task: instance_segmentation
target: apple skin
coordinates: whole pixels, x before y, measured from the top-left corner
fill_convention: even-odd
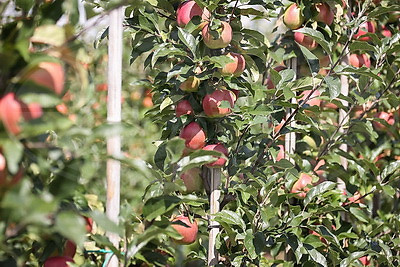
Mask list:
[[[316,21],[322,22],[328,25],[330,25],[333,23],[334,19],[334,14],[330,7],[327,3],[317,3],[315,6],[316,11],[317,9],[318,14],[315,18]]]
[[[233,108],[236,97],[234,93],[232,91],[224,89],[218,89],[211,93],[212,94],[207,94],[203,99],[202,104],[204,112],[205,113],[207,117],[214,118],[218,118],[223,117],[231,113],[231,109],[232,107]],[[218,107],[220,106],[222,101],[228,101],[230,104],[231,108],[222,108]]]
[[[270,75],[269,74],[265,83],[267,85],[267,89],[274,89],[275,87],[275,85],[273,83]],[[286,66],[284,66],[280,65],[273,68],[273,69],[278,72],[279,72],[283,70],[287,69]]]
[[[353,38],[357,39],[361,41],[370,41],[372,37],[364,36],[366,33],[375,33],[376,29],[374,22],[368,21],[361,24],[358,30],[354,35]]]
[[[220,143],[216,144],[212,144],[206,145],[203,149],[203,150],[212,151],[216,151],[220,152],[226,156],[227,158],[228,156],[228,150],[225,146]],[[227,160],[225,158],[219,157],[218,158],[218,159],[211,163],[205,165],[210,168],[215,167],[223,167],[225,164]]]
[[[69,240],[67,240],[64,246],[63,256],[73,258],[75,256],[76,252],[76,248],[77,248],[75,243]]]
[[[382,25],[381,33],[383,36],[388,37],[392,37],[392,32],[384,25],[383,27]]]
[[[27,79],[33,81],[39,85],[46,87],[52,90],[57,94],[61,94],[64,89],[65,73],[63,68],[61,64],[54,62],[41,62],[33,71],[29,73]]]
[[[199,192],[202,192],[203,188],[203,181],[201,175],[201,169],[199,168],[193,168],[188,170],[181,174],[180,178],[182,179],[185,185],[187,194],[188,193]]]
[[[74,263],[73,259],[69,257],[63,256],[57,256],[55,257],[50,257],[45,261],[43,266],[46,267],[68,267],[68,266],[67,262],[71,262]]]
[[[287,8],[283,16],[283,21],[286,26],[291,29],[296,29],[300,28],[304,21],[304,17],[301,10],[296,3],[293,3]]]
[[[19,123],[23,116],[26,120],[35,119],[40,117],[43,113],[40,105],[36,103],[31,103],[27,105],[18,99],[15,94],[11,92],[3,96],[0,100],[0,118],[8,131],[14,134],[20,134],[21,130]]]
[[[394,125],[395,121],[393,113],[384,112],[380,112],[376,114],[375,117],[385,120],[389,125]],[[379,122],[375,121],[373,121],[373,124],[376,129],[380,131],[385,131],[388,129],[386,129],[387,127]]]
[[[279,160],[284,159],[285,155],[285,150],[283,145],[278,145],[279,149],[279,151],[276,157],[276,162],[281,161]]]
[[[191,76],[188,78],[183,82],[181,84],[179,87],[182,91],[189,92],[197,92],[200,84],[200,80],[196,77],[195,76]]]
[[[305,198],[307,193],[310,189],[307,186],[312,184],[312,178],[311,176],[304,173],[300,173],[300,178],[294,183],[292,188],[290,192],[293,193],[297,193],[295,196],[298,198]]]
[[[202,30],[202,32],[203,40],[206,46],[211,49],[221,49],[227,47],[230,43],[232,39],[233,33],[232,34],[232,29],[229,23],[222,21],[222,26],[219,38],[215,39],[214,38],[210,31],[209,23],[205,24],[205,25]]]
[[[206,135],[204,131],[199,124],[195,122],[191,122],[183,128],[180,134],[180,137],[184,139],[186,147],[191,150],[195,150],[202,149],[205,145]]]
[[[221,70],[220,68],[220,73],[225,76],[229,76],[232,75],[236,77],[240,76],[244,71],[245,69],[246,64],[245,63],[245,58],[240,54],[231,52],[226,55],[228,56],[234,60],[234,62],[227,63]]]
[[[318,47],[318,43],[312,38],[304,34],[299,32],[295,32],[294,35],[294,40],[299,44],[305,47],[309,50],[311,51],[316,49]]]
[[[203,20],[209,20],[210,16],[210,13],[206,8],[202,9],[201,8],[195,1],[186,1],[179,5],[179,6],[176,13],[177,19],[177,23],[179,27],[183,27],[189,23],[192,18],[196,16],[200,16]]]
[[[175,111],[176,112],[176,116],[179,117],[185,115],[193,115],[194,113],[194,111],[189,101],[187,100],[182,100],[177,103]]]
[[[3,186],[6,182],[7,175],[7,171],[6,160],[4,156],[0,150],[0,186]]]
[[[107,91],[108,89],[108,84],[106,83],[100,83],[102,84],[98,84],[96,87],[96,91],[98,92]]]
[[[320,107],[321,105],[321,101],[318,97],[320,96],[320,92],[317,90],[311,95],[310,99],[305,103],[308,104],[310,106],[316,106]],[[302,97],[301,96],[300,100],[304,100],[312,90],[306,90],[301,93]]]
[[[93,229],[93,219],[89,217],[83,216],[84,219],[86,223],[85,228],[88,233],[91,233]]]
[[[357,55],[359,54],[351,54],[349,57],[349,64],[353,66],[354,67],[358,68],[364,66],[368,68],[372,67],[371,66],[371,63],[369,57],[365,54]]]
[[[370,264],[370,259],[369,261],[368,256],[362,256],[364,257],[360,257],[359,260],[363,266],[369,266]]]
[[[196,221],[190,222],[189,218],[183,215],[181,215],[176,217],[176,218],[172,220],[172,225],[171,225],[183,238],[179,240],[175,240],[176,243],[185,245],[193,243],[196,241],[198,230],[198,226]],[[180,222],[181,224],[174,224],[174,222]],[[183,222],[186,225],[182,225]]]

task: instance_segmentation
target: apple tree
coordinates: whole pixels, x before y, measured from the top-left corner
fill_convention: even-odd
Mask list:
[[[127,32],[131,35],[131,63],[143,58],[147,77],[139,82],[152,89],[155,106],[147,113],[162,129],[154,159],[154,180],[145,191],[142,217],[144,229],[169,229],[170,221],[176,230],[176,216],[189,217],[186,231],[191,234],[193,219],[198,226],[197,241],[182,247],[170,231],[147,240],[136,254],[130,254],[133,263],[144,263],[162,266],[184,262],[191,266],[203,266],[207,261],[210,206],[210,173],[222,170],[220,212],[212,214],[220,225],[216,244],[219,266],[291,266],[295,265],[350,266],[370,265],[393,266],[399,264],[398,208],[399,124],[399,4],[392,1],[275,1],[203,0],[187,1],[141,0],[126,7]],[[186,233],[178,231],[185,240]]]

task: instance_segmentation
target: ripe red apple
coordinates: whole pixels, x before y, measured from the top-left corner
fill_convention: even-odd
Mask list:
[[[70,262],[74,263],[73,259],[69,257],[63,256],[57,256],[55,257],[50,257],[45,261],[43,266],[46,267],[68,267],[68,264],[66,263]]]
[[[363,266],[369,266],[370,264],[370,259],[369,261],[368,256],[362,256],[364,257],[360,257],[359,260]]]
[[[64,246],[63,256],[73,258],[75,256],[76,252],[76,244],[73,242],[69,240],[67,240]]]
[[[6,160],[4,156],[1,152],[1,149],[0,151],[0,186],[1,186],[5,185],[7,176],[7,171]]]
[[[393,113],[384,112],[380,112],[376,114],[375,117],[385,120],[389,125],[394,125],[395,121],[395,119]],[[382,131],[386,131],[386,126],[377,121],[373,121],[373,124],[376,129]]]
[[[232,29],[229,23],[223,21],[220,29],[212,33],[210,27],[209,23],[205,24],[205,25],[202,30],[203,42],[204,40],[205,45],[211,49],[219,49],[227,47],[230,43],[232,39],[233,34],[232,33]]]
[[[240,91],[235,89],[231,89],[231,90],[234,94],[236,97],[234,101],[235,102],[236,102],[239,96],[240,92]]]
[[[234,62],[227,63],[221,70],[220,68],[220,73],[223,75],[229,76],[232,75],[236,77],[240,76],[243,72],[245,69],[245,58],[240,54],[231,52],[226,55],[230,57],[230,58],[234,60]]]
[[[370,41],[371,39],[370,37],[366,36],[365,35],[365,34],[370,33],[375,33],[376,28],[374,23],[370,21],[368,21],[361,24],[358,30],[354,36],[354,38],[363,41]]]
[[[381,34],[386,37],[390,37],[392,36],[392,32],[384,25],[383,25],[381,30]]]
[[[183,128],[179,136],[185,140],[185,144],[188,149],[195,150],[203,148],[205,145],[206,135],[204,131],[199,124],[195,122],[191,122]]]
[[[8,131],[14,134],[19,134],[21,130],[19,124],[19,123],[23,116],[26,120],[39,118],[42,114],[42,110],[39,104],[35,103],[32,103],[28,105],[25,104],[16,97],[15,93],[10,92],[3,96],[0,100],[0,118]]]
[[[299,32],[295,32],[294,35],[294,40],[301,45],[307,48],[307,49],[312,51],[313,50],[317,48],[318,44],[314,39],[310,37],[305,35],[305,34]]]
[[[218,144],[211,144],[204,147],[203,150],[213,151],[217,151],[222,153],[223,154],[227,157],[228,157],[228,150],[225,146],[220,143],[216,143]],[[205,165],[208,167],[220,167],[224,166],[227,160],[225,158],[221,157],[217,157],[217,158],[218,159],[213,162]]]
[[[284,159],[285,155],[285,150],[283,145],[278,145],[279,149],[279,151],[276,157],[276,162],[281,161],[279,160]]]
[[[100,83],[102,84],[98,84],[96,87],[96,91],[101,92],[103,91],[107,91],[108,89],[108,84],[106,83]]]
[[[172,225],[171,225],[183,238],[179,240],[175,240],[175,243],[187,245],[185,244],[190,244],[196,241],[196,239],[198,231],[198,227],[197,222],[193,220],[193,224],[189,219],[189,218],[183,215],[181,215],[176,217],[176,218],[172,220]]]
[[[210,16],[210,13],[206,8],[202,9],[201,8],[196,2],[191,0],[192,1],[187,1],[180,4],[178,8],[176,13],[178,26],[183,27],[187,24],[188,24],[191,19],[196,16],[200,16],[203,20],[209,20]]]
[[[321,100],[318,98],[320,95],[320,93],[317,89],[311,96],[309,100],[305,103],[308,104],[310,106],[318,106],[318,108],[321,104]],[[306,90],[301,93],[302,98],[301,96],[300,100],[304,100],[309,94],[312,90]]]
[[[309,175],[301,172],[300,177],[294,184],[290,192],[293,193],[297,193],[296,196],[298,198],[305,198],[307,193],[310,189],[307,186],[312,184],[312,177]]]
[[[188,193],[197,192],[201,192],[203,189],[203,181],[201,175],[201,169],[199,168],[193,168],[188,170],[181,174],[180,178],[182,179],[185,185],[187,194]]]
[[[316,17],[315,18],[316,21],[322,22],[328,25],[330,25],[333,23],[334,19],[334,14],[330,7],[327,3],[319,3],[315,4],[315,9],[316,9],[318,13]]]
[[[349,57],[349,62],[353,67],[357,67],[358,68],[364,66],[368,68],[372,67],[371,66],[371,63],[369,58],[367,54],[360,54],[362,55],[356,54],[351,54]]]
[[[85,227],[87,232],[89,233],[92,232],[93,228],[93,219],[89,217],[83,216],[84,219],[86,223]]]
[[[183,82],[181,84],[179,88],[183,91],[188,92],[194,92],[198,91],[199,85],[200,85],[200,81],[197,77],[193,76],[191,76],[188,78]]]
[[[183,115],[193,115],[194,113],[194,111],[189,101],[187,100],[182,100],[177,103],[175,111],[176,112],[176,116],[179,117]]]
[[[267,89],[274,89],[275,87],[275,85],[274,85],[270,76],[269,74],[265,83],[267,85]],[[286,69],[286,66],[279,65],[279,66],[274,67],[273,69],[278,72],[282,71],[282,70]]]
[[[29,73],[27,79],[33,81],[39,85],[46,87],[52,90],[57,94],[61,94],[64,89],[65,73],[62,65],[58,63],[54,62],[41,62],[33,71]]]
[[[296,29],[300,28],[304,21],[304,17],[300,8],[296,3],[293,3],[287,8],[283,16],[283,21],[286,26],[291,29]]]
[[[218,89],[211,93],[212,94],[207,94],[203,99],[202,104],[204,112],[208,117],[216,118],[225,116],[226,115],[231,113],[231,109],[234,105],[234,102],[236,97],[234,93],[232,91],[223,89]],[[228,107],[223,108],[219,108],[223,101],[228,101],[230,105],[231,108]]]

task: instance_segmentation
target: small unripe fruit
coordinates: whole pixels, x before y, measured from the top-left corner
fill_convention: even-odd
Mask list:
[[[234,60],[234,62],[227,63],[220,71],[222,75],[226,75],[227,76],[232,75],[236,77],[240,76],[244,71],[245,69],[245,58],[240,54],[231,52],[226,55],[228,56]]]
[[[211,31],[209,23],[208,23],[203,27],[202,32],[203,40],[206,46],[210,48],[211,49],[219,49],[227,47],[230,43],[233,35],[231,26],[226,22],[221,22],[221,29],[216,34],[220,36],[216,37],[218,36],[214,36],[213,37],[214,33],[211,33]]]
[[[188,149],[195,150],[203,148],[205,145],[206,135],[204,131],[199,124],[195,122],[191,122],[183,128],[180,134],[180,137],[185,140],[185,144]]]
[[[286,26],[291,29],[296,29],[300,28],[304,21],[304,17],[301,10],[296,3],[294,3],[290,5],[286,10],[283,17],[283,21]]]
[[[368,68],[372,67],[371,66],[371,63],[369,57],[365,54],[357,55],[359,54],[351,54],[349,57],[349,64],[353,66],[358,68],[364,66]]]
[[[176,243],[185,245],[193,243],[197,240],[196,239],[198,231],[198,226],[196,222],[196,221],[191,222],[188,217],[181,215],[172,220],[172,225],[171,225],[182,237],[183,238],[179,240],[175,240]]]
[[[317,9],[318,14],[315,18],[316,21],[322,22],[328,25],[330,25],[333,23],[334,19],[334,14],[331,9],[329,5],[326,3],[318,3],[315,5],[316,11]]]
[[[208,94],[203,98],[202,104],[204,112],[208,117],[215,118],[222,117],[231,113],[231,109],[234,105],[235,98],[236,98],[235,94],[231,91],[223,89],[218,89],[213,92],[214,93]],[[222,101],[226,101],[229,102],[231,108],[228,107],[221,108]]]
[[[182,100],[177,103],[175,111],[176,112],[176,116],[179,117],[185,115],[193,115],[194,113],[194,111],[189,101],[187,100]]]
[[[176,15],[177,17],[177,22],[178,26],[183,27],[190,22],[191,19],[196,16],[200,16],[203,20],[209,20],[210,16],[210,13],[206,8],[202,9],[201,8],[195,1],[186,1],[179,5]]]
[[[183,82],[181,84],[179,88],[183,91],[188,92],[194,92],[198,91],[199,85],[200,85],[200,81],[197,77],[193,76],[191,76],[188,78]]]
[[[299,32],[295,32],[294,35],[294,39],[296,42],[310,50],[313,50],[317,48],[318,44],[312,37],[307,36],[304,34]]]
[[[219,143],[217,144],[211,144],[204,147],[203,150],[213,151],[217,151],[222,153],[223,154],[227,157],[228,157],[228,149],[223,145]],[[225,164],[227,160],[226,159],[222,157],[218,157],[218,159],[211,163],[205,165],[208,167],[223,167]]]

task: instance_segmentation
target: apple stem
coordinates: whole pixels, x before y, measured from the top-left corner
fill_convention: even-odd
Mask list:
[[[208,255],[208,266],[213,266],[218,264],[218,252],[216,248],[216,238],[219,232],[219,223],[213,220],[215,214],[219,212],[220,207],[219,203],[219,199],[221,194],[219,187],[221,183],[221,168],[210,168],[208,172],[210,176],[210,205],[209,226],[210,230],[209,234]]]
[[[123,13],[123,8],[120,7],[111,11],[109,17],[110,24],[109,29],[108,58],[108,92],[107,115],[107,120],[109,124],[116,124],[121,122],[121,97],[122,75],[122,53]],[[108,218],[118,224],[118,218],[120,210],[120,161],[113,159],[107,159],[107,191],[106,214]],[[121,136],[117,134],[107,138],[107,154],[111,157],[118,158],[121,153]],[[120,239],[119,235],[108,231],[106,234],[114,247],[118,249]],[[118,258],[113,254],[106,267],[118,267],[119,263]]]

